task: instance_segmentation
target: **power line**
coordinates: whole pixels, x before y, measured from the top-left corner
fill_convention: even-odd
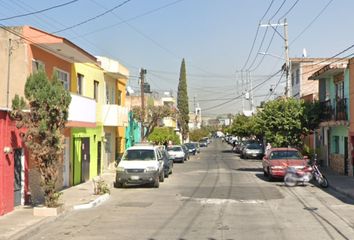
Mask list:
[[[289,45],[291,46],[306,30],[307,32],[307,29],[311,27],[311,26],[323,13],[333,1],[334,0],[330,0],[321,10],[316,16],[302,31],[291,41]]]
[[[57,8],[65,6],[73,3],[79,1],[77,0],[72,0],[72,1],[57,5],[47,8],[36,11],[23,14],[13,16],[4,18],[1,18],[0,21],[8,20],[18,18],[27,16],[36,14],[51,10]]]
[[[299,1],[300,0],[296,0],[294,4],[290,7],[286,13],[282,15],[279,19],[282,19],[286,17],[293,9],[297,4]]]
[[[241,70],[242,71],[243,71],[248,63],[248,62],[253,51],[254,46],[257,38],[258,37],[258,33],[260,28],[260,24],[263,19],[266,15],[270,9],[274,1],[275,0],[272,0],[269,5],[267,9],[262,17],[259,22],[256,32],[251,48],[246,61]]]
[[[265,55],[263,55],[257,66],[252,69],[251,69],[253,66],[255,62],[258,57],[258,53],[262,47],[264,42],[265,36],[267,33],[268,28],[267,28],[261,43],[258,51],[252,63],[248,68],[247,71],[254,71],[260,66],[263,61],[265,57]],[[297,4],[300,1],[298,0],[288,9],[289,10],[278,19],[278,24],[281,19],[286,17],[293,9]],[[272,43],[276,32],[277,32],[277,27],[278,27],[277,25],[274,29],[274,31],[269,43],[265,51],[267,53]],[[285,4],[286,0],[284,0],[274,15],[270,18],[269,22],[276,16],[283,6]]]
[[[123,3],[119,4],[108,10],[102,13],[88,19],[79,23],[73,25],[57,31],[51,33],[54,34],[72,29],[84,24],[88,23],[89,22],[97,19],[119,8],[131,1],[133,0],[125,0]]]
[[[156,12],[160,10],[168,7],[178,3],[178,2],[185,1],[183,0],[179,0],[172,2],[157,8],[132,17],[119,22],[105,27],[99,28],[90,32],[88,32],[80,35],[82,37],[93,34],[97,32],[103,31],[113,27],[132,21],[137,19],[151,14]]]
[[[233,101],[243,96],[244,95],[243,93],[227,101],[220,104],[216,105],[215,106],[203,109],[203,111],[205,111],[217,108]],[[258,84],[251,89],[249,90],[252,91],[262,85],[266,82],[268,81],[282,71],[282,69],[273,74],[269,77],[259,84]]]

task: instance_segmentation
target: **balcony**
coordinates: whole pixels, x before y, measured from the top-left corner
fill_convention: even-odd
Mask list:
[[[124,127],[128,125],[128,108],[117,105],[111,104],[106,104],[102,106],[104,107],[102,112],[103,116],[103,125],[106,126],[111,126],[115,127],[119,126]]]
[[[74,94],[71,93],[71,98],[72,98],[71,102],[69,106],[69,110],[68,123],[65,125],[68,127],[95,127],[96,125],[96,101],[93,99]]]
[[[333,110],[331,103],[331,100],[327,100],[327,101],[320,102],[321,113],[320,114],[320,120],[323,121],[328,121],[332,120]]]
[[[342,98],[333,101],[333,105],[331,104],[331,100],[320,102],[321,109],[321,113],[320,117],[321,121],[325,122],[328,121],[346,121],[348,120],[347,107],[347,100],[346,98]]]
[[[344,120],[344,121],[348,120],[347,113],[347,99],[345,98],[340,98],[342,99],[337,99],[336,101],[335,116],[335,120],[338,121]]]

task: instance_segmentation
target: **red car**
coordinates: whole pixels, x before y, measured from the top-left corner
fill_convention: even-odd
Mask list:
[[[291,166],[298,169],[302,169],[307,163],[308,158],[305,156],[304,158],[302,155],[297,149],[293,148],[271,148],[266,154],[263,158],[262,163],[264,175],[266,177],[268,177],[269,182],[275,178],[283,178],[285,175],[287,166]]]

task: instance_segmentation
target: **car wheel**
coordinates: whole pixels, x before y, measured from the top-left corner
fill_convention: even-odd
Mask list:
[[[117,188],[123,188],[123,183],[115,182],[114,183],[114,187]]]
[[[159,177],[159,181],[162,182],[164,182],[164,177],[165,175],[163,170]]]
[[[269,183],[270,182],[274,180],[274,179],[269,170],[268,168],[268,177],[267,175],[268,179]]]
[[[155,180],[153,184],[154,189],[155,188],[159,188],[160,183],[158,178],[156,179]]]

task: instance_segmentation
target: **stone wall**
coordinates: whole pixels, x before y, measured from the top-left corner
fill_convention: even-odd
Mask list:
[[[332,170],[339,174],[345,175],[344,174],[344,155],[340,154],[330,154],[330,163],[329,165]]]

